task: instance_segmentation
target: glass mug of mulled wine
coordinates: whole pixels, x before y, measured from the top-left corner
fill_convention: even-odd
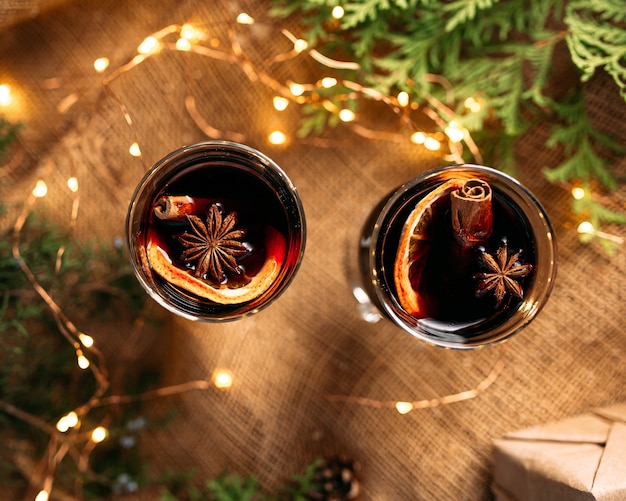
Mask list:
[[[376,207],[365,224],[360,238],[358,261],[363,290],[372,304],[380,314],[419,339],[442,347],[467,349],[496,344],[512,336],[528,325],[545,304],[551,292],[556,274],[557,249],[554,232],[545,210],[531,192],[512,177],[489,167],[473,165],[458,165],[427,172],[397,189]]]
[[[158,303],[170,311],[191,320],[214,321],[234,320],[257,312],[271,303],[288,287],[299,267],[305,248],[306,228],[304,211],[296,189],[283,170],[272,160],[257,150],[241,144],[223,141],[211,141],[186,146],[165,156],[149,170],[137,186],[128,209],[126,241],[135,275],[148,294]]]

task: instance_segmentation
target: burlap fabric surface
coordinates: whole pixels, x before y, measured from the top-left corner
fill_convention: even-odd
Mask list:
[[[228,33],[239,10],[264,19],[268,2],[210,2],[86,0],[71,2],[4,29],[0,35],[0,81],[12,84],[17,105],[7,111],[7,117],[25,122],[20,141],[23,155],[3,176],[0,188],[8,207],[2,224],[12,224],[12,218],[38,178],[45,177],[50,195],[41,202],[50,218],[65,221],[72,205],[65,182],[70,175],[79,178],[82,202],[76,235],[112,241],[123,234],[127,203],[137,182],[152,163],[179,146],[208,138],[185,110],[185,96],[193,95],[198,113],[227,139],[237,139],[265,152],[283,167],[299,189],[308,221],[307,251],[298,275],[286,293],[265,312],[238,322],[218,325],[194,323],[154,312],[164,322],[162,335],[145,339],[135,357],[157,360],[164,385],[209,378],[216,366],[231,369],[235,384],[227,391],[211,390],[180,395],[161,405],[178,411],[172,424],[150,436],[143,445],[155,472],[170,468],[195,469],[201,478],[210,478],[224,471],[256,475],[264,489],[273,491],[317,456],[341,453],[361,462],[363,500],[477,500],[490,498],[491,440],[508,431],[534,425],[626,399],[626,336],[624,332],[626,255],[622,247],[610,258],[596,245],[580,245],[567,190],[546,183],[539,170],[560,161],[559,153],[543,148],[549,130],[539,125],[526,135],[517,150],[519,179],[533,190],[552,217],[559,244],[559,274],[551,300],[531,326],[505,345],[472,352],[457,352],[426,346],[385,321],[370,325],[360,318],[349,286],[350,251],[365,215],[388,191],[421,172],[447,163],[437,154],[427,153],[414,145],[361,137],[344,127],[337,128],[328,144],[294,141],[283,147],[270,147],[265,138],[273,128],[295,131],[297,114],[293,106],[280,116],[271,107],[273,92],[238,66],[193,54],[165,51],[123,74],[110,85],[117,99],[105,90],[91,64],[102,55],[111,59],[109,73],[127,62],[145,36],[173,23],[200,22],[227,49]],[[320,68],[303,58],[263,67],[272,55],[289,51],[290,43],[281,33],[282,24],[276,20],[245,30],[237,28],[245,56],[280,81],[315,81]],[[430,399],[476,387],[504,355],[505,368],[492,386],[473,400],[400,414],[392,407],[374,407],[354,400],[328,399],[331,394],[385,401]],[[610,80],[601,76],[591,82],[590,112],[599,125],[625,143],[624,106]],[[375,110],[369,114],[369,124],[382,130],[401,130],[397,117]],[[124,329],[113,335],[93,333],[100,346],[124,346]],[[130,157],[128,147],[137,140],[143,157]],[[126,123],[120,102],[133,117],[133,128]],[[616,169],[624,182],[625,158],[620,158]]]

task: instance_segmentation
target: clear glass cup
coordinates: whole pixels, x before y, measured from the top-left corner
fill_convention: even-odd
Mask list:
[[[152,298],[166,309],[190,320],[213,321],[234,320],[257,312],[272,303],[288,286],[297,272],[305,250],[306,230],[305,217],[301,201],[295,187],[282,169],[272,160],[257,150],[241,144],[223,141],[211,141],[186,146],[169,154],[154,165],[138,184],[128,208],[126,227],[126,243],[137,279]]]
[[[530,191],[513,178],[495,169],[476,165],[460,165],[430,171],[408,182],[383,199],[370,215],[361,232],[358,254],[359,269],[362,288],[355,288],[355,295],[363,305],[371,304],[375,309],[366,311],[363,316],[371,321],[376,320],[377,313],[419,339],[441,347],[467,349],[496,344],[516,334],[535,318],[546,302],[552,290],[557,268],[557,249],[554,232],[546,212]]]

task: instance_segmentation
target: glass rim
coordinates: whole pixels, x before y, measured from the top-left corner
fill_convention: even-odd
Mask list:
[[[233,321],[259,312],[271,304],[288,288],[298,271],[304,256],[307,230],[304,208],[297,189],[284,170],[270,157],[254,148],[237,142],[217,140],[211,140],[185,145],[169,153],[154,163],[144,174],[137,184],[130,200],[126,216],[125,241],[134,274],[147,294],[160,305],[172,313],[192,321],[215,322]],[[299,247],[290,260],[292,266],[281,265],[281,273],[269,288],[273,289],[265,299],[266,292],[262,293],[260,303],[247,310],[253,300],[242,303],[240,308],[234,308],[235,312],[227,312],[223,314],[211,314],[191,313],[172,303],[159,292],[157,282],[143,269],[149,266],[145,252],[136,241],[137,225],[146,212],[147,201],[142,201],[141,197],[152,190],[161,192],[163,180],[167,181],[186,169],[205,160],[227,159],[234,164],[240,163],[244,169],[252,169],[273,189],[291,195],[287,197],[276,195],[278,202],[283,208],[288,229],[287,242],[287,256],[295,242]]]
[[[430,344],[446,348],[461,349],[473,349],[491,346],[501,343],[518,333],[528,325],[544,307],[553,289],[557,271],[557,247],[554,229],[543,206],[531,191],[511,175],[491,167],[469,163],[446,166],[427,171],[410,180],[394,191],[383,205],[374,224],[371,236],[368,267],[372,275],[373,289],[378,303],[392,322],[410,334]],[[392,292],[383,290],[381,280],[388,286],[383,273],[378,270],[379,242],[382,234],[387,231],[385,221],[389,222],[390,215],[406,195],[417,186],[429,180],[436,180],[438,184],[459,175],[449,175],[437,180],[442,174],[457,173],[461,170],[465,170],[471,174],[461,176],[470,179],[481,173],[497,178],[530,208],[537,212],[533,220],[541,225],[542,230],[539,234],[532,225],[533,245],[541,244],[541,248],[536,251],[548,265],[541,267],[542,277],[534,280],[531,289],[539,295],[531,301],[526,295],[516,311],[525,310],[524,316],[511,324],[514,317],[509,317],[490,331],[489,335],[470,337],[463,337],[458,340],[448,340],[436,335],[445,332],[428,324],[428,319],[417,319],[405,312]],[[525,217],[528,217],[527,211],[521,207]]]

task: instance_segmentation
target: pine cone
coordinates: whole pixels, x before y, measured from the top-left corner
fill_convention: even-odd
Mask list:
[[[306,499],[310,501],[358,501],[358,497],[360,492],[360,485],[357,477],[359,464],[345,458],[336,456],[324,460],[315,471],[312,484],[316,486],[306,494]]]

